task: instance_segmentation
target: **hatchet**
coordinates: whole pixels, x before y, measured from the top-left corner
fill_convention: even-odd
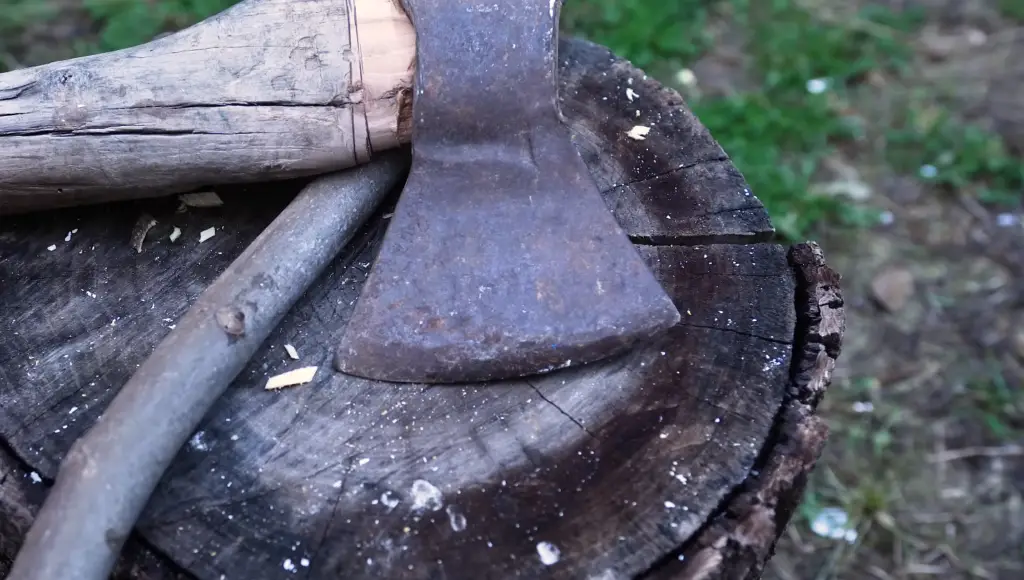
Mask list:
[[[557,106],[556,57],[560,0],[400,0],[416,30],[416,65],[413,102],[412,167],[377,257],[336,352],[335,367],[342,372],[384,381],[442,383],[507,379],[587,363],[618,354],[678,322],[679,313],[612,216],[575,147]]]

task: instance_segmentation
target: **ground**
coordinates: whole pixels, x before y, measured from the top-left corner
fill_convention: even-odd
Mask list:
[[[1020,578],[1024,566],[1024,174],[1024,0],[675,0],[566,0],[562,28],[606,45],[681,93],[727,151],[767,207],[782,239],[821,241],[830,264],[843,275],[849,323],[836,377],[821,409],[833,432],[798,515],[784,536],[766,577],[774,579]],[[228,7],[234,0],[7,0],[0,16],[0,70],[139,43]],[[828,519],[838,515],[853,532]]]

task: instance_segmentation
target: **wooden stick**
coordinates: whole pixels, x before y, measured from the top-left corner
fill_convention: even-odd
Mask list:
[[[0,74],[0,214],[177,193],[212,184],[265,181],[331,172],[366,162],[374,154],[410,141],[411,87],[415,53],[415,33],[397,1],[382,0],[246,0],[223,12],[177,33],[137,47]]]
[[[314,180],[210,286],[130,379],[88,433],[76,442],[62,462],[56,481],[25,540],[8,580],[46,580],[70,575],[81,580],[100,580],[108,578],[122,547],[138,517],[169,464],[209,410],[288,311],[363,224],[389,191],[398,184],[409,159],[397,150],[366,166]]]

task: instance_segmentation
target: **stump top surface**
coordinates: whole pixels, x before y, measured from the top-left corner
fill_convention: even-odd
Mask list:
[[[724,530],[731,502],[775,485],[761,501],[776,502],[807,467],[823,434],[804,420],[813,403],[805,395],[827,383],[827,372],[808,379],[807,368],[828,364],[814,338],[839,332],[819,330],[820,316],[800,321],[815,298],[820,266],[805,252],[797,259],[772,242],[768,216],[720,147],[685,107],[680,97],[599,46],[576,40],[561,41],[561,104],[577,147],[615,215],[684,315],[681,323],[657,342],[611,361],[519,381],[455,387],[381,384],[332,372],[330,358],[387,226],[385,207],[273,333],[179,455],[150,502],[118,572],[125,577],[269,578],[384,577],[423,578],[541,577],[614,579],[665,573],[680,565],[709,566],[707,538]],[[0,437],[0,563],[12,557],[65,453],[200,293],[282,209],[300,184],[219,188],[224,207],[180,211],[174,198],[32,215],[0,221]],[[279,392],[262,390],[268,376],[310,364],[320,367],[312,383]],[[156,219],[140,254],[130,247],[131,230],[143,213]],[[747,538],[767,551],[780,530],[766,523]],[[801,457],[795,466],[779,458],[779,433],[792,429],[786,454]],[[635,124],[652,127],[644,141],[626,136]],[[200,244],[199,232],[212,226],[217,235]],[[294,345],[300,361],[285,355],[285,344]],[[176,243],[167,236],[175,226],[182,232]]]

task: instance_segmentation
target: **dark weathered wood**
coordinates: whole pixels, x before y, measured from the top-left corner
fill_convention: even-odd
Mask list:
[[[364,225],[384,199],[400,186],[408,166],[408,151],[391,151],[357,168],[322,176],[305,187],[236,260],[209,285],[171,331],[127,381],[93,425],[65,454],[55,481],[13,565],[8,580],[47,580],[73,569],[83,580],[108,578],[137,519],[165,471],[203,419],[291,308]],[[145,238],[133,235],[133,246],[138,252]],[[152,226],[156,221],[147,217],[144,223]]]
[[[523,381],[465,387],[382,385],[330,372],[330,355],[374,255],[387,218],[378,218],[317,283],[267,342],[176,459],[147,508],[123,567],[149,570],[125,577],[164,578],[179,571],[198,578],[426,578],[539,577],[616,579],[671,574],[680,561],[718,561],[670,578],[754,578],[790,516],[824,433],[812,415],[842,337],[841,301],[831,273],[805,244],[790,250],[766,240],[772,231],[767,216],[723,151],[675,95],[599,46],[569,39],[560,45],[563,108],[579,148],[612,208],[683,312],[684,321],[659,341],[615,360]],[[174,200],[157,200],[28,216],[0,222],[0,437],[0,517],[5,537],[23,534],[62,456],[197,295],[284,206],[297,184],[278,184],[279,195],[254,197],[222,188],[225,207],[176,213]],[[313,383],[276,393],[261,389],[267,376],[310,363],[321,367]],[[132,225],[143,210],[159,220],[139,255],[127,244]],[[653,126],[645,141],[625,136],[634,123]],[[547,566],[540,555],[547,542],[558,548],[558,562]],[[217,224],[217,237],[198,245],[198,231]],[[173,224],[184,231],[176,245],[166,239]],[[4,540],[0,553],[10,558],[18,541]],[[290,361],[281,347],[296,346],[302,360]],[[744,535],[747,527],[771,520],[772,527]]]

